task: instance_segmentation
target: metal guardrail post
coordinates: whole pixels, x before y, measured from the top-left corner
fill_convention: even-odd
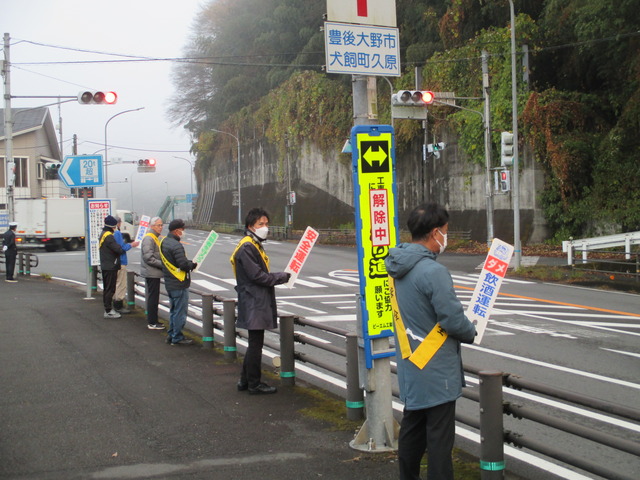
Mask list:
[[[481,371],[479,375],[480,387],[480,435],[481,439],[480,458],[481,480],[504,479],[505,462],[504,455],[503,412],[502,389],[503,372],[491,371]]]
[[[135,279],[136,273],[133,271],[127,271],[127,305],[130,310],[135,310]]]
[[[224,342],[224,358],[228,361],[235,361],[237,357],[236,335],[235,322],[235,300],[231,299],[223,300],[223,320]]]
[[[30,253],[26,253],[25,256],[25,260],[24,275],[29,276],[31,275],[30,269],[31,267],[31,259],[32,255]]]
[[[281,359],[280,374],[282,385],[287,386],[294,386],[296,373],[295,371],[294,332],[294,316],[281,316],[279,329],[280,331],[280,349]]]
[[[364,416],[364,396],[363,391],[360,387],[359,382],[358,338],[357,334],[349,332],[346,336],[346,347],[347,355],[346,359],[347,385],[347,394],[346,398],[347,416],[348,420],[361,420]]]
[[[18,269],[17,274],[19,275],[23,274],[24,270],[23,261],[24,263],[24,256],[22,252],[18,252],[17,259],[17,265]]]
[[[98,267],[96,266],[92,266],[90,267],[91,271],[91,293],[97,293],[97,287],[98,271]]]
[[[212,349],[214,340],[213,323],[213,294],[201,294],[202,304],[202,334],[203,348],[208,349]]]

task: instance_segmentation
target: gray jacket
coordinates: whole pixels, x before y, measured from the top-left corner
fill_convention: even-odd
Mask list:
[[[158,239],[159,235],[150,230],[143,238],[141,242],[141,269],[140,267],[141,276],[145,278],[163,278],[163,266],[158,246],[155,240],[149,235],[153,235]]]
[[[461,354],[461,342],[472,343],[475,337],[475,328],[465,315],[462,306],[455,293],[451,277],[446,267],[436,262],[437,255],[422,245],[411,243],[404,243],[390,250],[385,262],[387,271],[395,280],[397,299],[402,319],[406,329],[412,333],[408,337],[413,352],[421,342],[420,338],[425,338],[438,322],[449,336],[427,365],[421,370],[408,359],[403,359],[396,338],[396,354],[399,386],[402,400],[407,410],[425,409],[456,400],[462,393],[462,389],[465,385]]]

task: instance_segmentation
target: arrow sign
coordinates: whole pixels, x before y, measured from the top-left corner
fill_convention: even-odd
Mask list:
[[[59,171],[59,176],[66,186],[71,188],[82,187],[94,187],[104,185],[103,176],[103,162],[102,155],[92,155],[88,156],[66,156]]]

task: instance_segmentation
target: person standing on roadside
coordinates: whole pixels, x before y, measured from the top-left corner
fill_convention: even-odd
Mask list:
[[[113,307],[113,299],[116,288],[118,270],[120,270],[120,259],[124,251],[115,239],[114,232],[117,227],[117,220],[113,216],[109,215],[104,218],[104,227],[101,234],[99,243],[100,265],[103,283],[103,302],[105,311],[104,316],[105,319],[114,319],[121,318],[121,314],[116,311]]]
[[[121,256],[120,261],[121,268],[118,270],[117,275],[116,289],[114,295],[114,308],[121,314],[127,314],[131,312],[124,303],[126,301],[127,285],[127,270],[128,260],[126,252],[133,248],[138,246],[140,242],[136,241],[132,242],[128,234],[124,234],[128,237],[126,239],[120,230],[121,222],[121,218],[116,216],[117,226],[114,232],[114,237],[124,252]]]
[[[148,327],[149,329],[164,330],[164,325],[158,321],[158,310],[161,280],[163,276],[163,265],[160,253],[160,237],[163,227],[163,220],[159,217],[153,217],[150,222],[149,229],[141,241],[141,276],[145,278],[145,305]]]
[[[412,237],[411,241],[390,249],[385,263],[389,277],[389,286],[395,325],[397,367],[400,395],[405,406],[398,441],[398,459],[401,480],[419,480],[421,460],[426,450],[428,454],[427,480],[454,480],[452,451],[455,438],[455,402],[462,394],[462,388],[465,384],[461,353],[461,343],[473,343],[476,333],[475,326],[465,316],[462,305],[456,295],[451,276],[446,267],[435,260],[446,249],[449,213],[437,203],[419,205],[410,213],[407,224]]]
[[[166,342],[171,345],[190,345],[194,343],[192,339],[187,339],[182,332],[186,321],[189,297],[190,273],[198,264],[187,259],[184,248],[181,242],[181,238],[184,234],[185,224],[182,219],[173,219],[169,225],[169,233],[160,243],[160,252],[163,265],[163,270],[165,285],[170,301],[170,324]]]
[[[262,244],[267,239],[268,233],[269,214],[261,208],[254,208],[248,212],[245,222],[245,235],[238,244],[230,259],[236,279],[236,289],[238,296],[238,310],[237,327],[248,329],[248,347],[245,354],[240,378],[237,384],[238,391],[247,391],[251,394],[269,394],[276,393],[277,389],[261,381],[262,350],[265,330],[277,328],[277,310],[274,285],[287,283],[291,275],[285,272],[269,273],[269,261]]]
[[[3,235],[3,243],[2,250],[5,256],[6,278],[5,282],[13,283],[17,283],[14,277],[15,266],[17,254],[16,236],[15,233],[17,226],[17,222],[9,222],[9,228]]]

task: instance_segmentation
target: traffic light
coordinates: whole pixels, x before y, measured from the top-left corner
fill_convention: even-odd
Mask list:
[[[511,189],[510,175],[510,171],[506,168],[499,171],[500,187],[501,192],[509,192]]]
[[[82,91],[78,93],[77,99],[80,104],[94,104],[109,105],[116,104],[118,98],[116,93],[112,91]]]
[[[510,132],[501,132],[501,166],[509,166],[513,165],[514,149],[514,135]]]
[[[45,164],[45,179],[55,179],[59,178],[58,175],[59,170],[61,166],[61,163],[55,163],[51,162]]]
[[[152,158],[147,158],[149,159],[142,159],[138,160],[138,172],[147,173],[151,173],[155,172],[157,162],[156,159]]]
[[[430,104],[432,104],[435,98],[434,93],[430,91],[412,90],[402,90],[392,95],[392,105],[397,106],[424,106]]]

